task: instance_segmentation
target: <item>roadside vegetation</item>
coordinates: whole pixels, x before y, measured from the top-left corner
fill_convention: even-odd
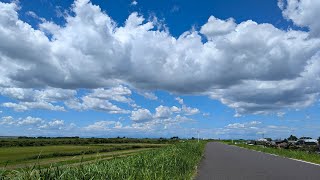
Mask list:
[[[193,141],[186,141],[177,143],[161,148],[156,149],[130,156],[124,157],[115,157],[109,160],[97,159],[94,162],[86,164],[81,162],[76,166],[55,166],[43,168],[39,165],[35,165],[26,169],[22,169],[13,171],[8,171],[4,169],[0,170],[0,179],[143,179],[147,180],[156,179],[190,179],[195,175],[196,167],[202,156],[206,142],[204,141],[197,142]]]
[[[227,144],[232,145],[238,146],[244,148],[250,149],[262,152],[267,153],[278,155],[284,157],[290,158],[297,159],[318,164],[320,164],[320,154],[316,152],[312,151],[307,151],[303,149],[288,149],[277,147],[269,147],[262,145],[250,145],[246,144],[246,141],[221,141]],[[311,148],[306,148],[309,149]]]
[[[83,161],[91,160],[95,157],[103,157],[110,154],[110,152],[118,152],[117,154],[111,153],[114,155],[130,150],[130,152],[137,152],[142,150],[152,149],[162,147],[167,145],[165,144],[148,144],[117,144],[95,145],[68,145],[46,146],[18,147],[6,147],[0,148],[0,167],[4,167],[7,169],[14,169],[18,167],[23,167],[37,163],[42,165],[54,163],[59,163],[64,162],[64,164],[68,163],[76,163],[75,159],[83,158]]]
[[[11,138],[0,138],[0,147],[15,147],[36,146],[58,145],[79,145],[100,144],[114,144],[135,143],[148,143],[157,144],[174,143],[178,140],[170,139],[162,139],[164,138],[156,139],[144,139],[128,138],[124,137],[110,138],[90,138],[68,137],[58,137],[54,138],[50,137],[25,137],[21,136],[23,137]]]

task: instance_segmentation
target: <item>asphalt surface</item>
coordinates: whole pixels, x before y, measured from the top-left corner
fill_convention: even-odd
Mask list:
[[[202,160],[198,169],[197,180],[288,180],[320,180],[320,166],[310,164],[272,155],[254,151],[224,144],[215,142],[212,142],[207,144],[204,157]]]

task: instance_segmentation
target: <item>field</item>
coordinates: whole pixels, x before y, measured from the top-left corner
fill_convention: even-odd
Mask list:
[[[63,166],[51,166],[35,165],[25,168],[12,171],[7,169],[2,168],[0,171],[0,179],[82,179],[190,179],[195,175],[196,166],[199,162],[202,156],[206,142],[196,143],[198,142],[180,142],[172,143],[169,145],[155,145],[162,148],[157,148],[152,144],[139,144],[145,147],[135,149],[131,152],[128,150],[124,150],[108,152],[104,155],[110,160],[107,160],[101,156],[92,158],[92,154],[87,156],[91,156],[91,161],[83,162],[83,158],[78,159],[76,164],[70,164]],[[87,148],[98,149],[106,145],[93,145],[91,146],[81,146],[82,151]],[[68,147],[64,146],[65,150],[71,153],[75,152],[76,147],[72,146]],[[44,150],[45,154],[52,154],[50,146],[45,146]],[[28,147],[23,147],[23,151],[28,152]],[[117,154],[118,156],[107,154],[112,152]],[[30,157],[34,156],[34,154],[30,152]],[[112,144],[112,147],[121,146]],[[146,146],[153,146],[148,149]],[[19,158],[12,155],[12,158]],[[59,149],[59,145],[54,147]]]
[[[267,147],[260,146],[254,145],[249,145],[242,143],[239,142],[235,144],[230,141],[224,141],[224,143],[231,145],[235,145],[241,147],[258,151],[273,154],[278,155],[284,157],[302,160],[318,164],[320,164],[320,154],[315,153],[311,152],[301,151],[297,150],[283,149]]]
[[[42,165],[42,166],[54,164],[56,165],[77,163],[81,161],[83,162],[92,160],[98,158],[106,158],[114,156],[121,155],[132,154],[150,149],[161,147],[166,144],[107,144],[105,145],[66,145],[46,146],[24,147],[8,147],[0,148],[0,167],[4,167],[7,169],[14,169],[31,165],[38,164]]]
[[[165,146],[176,141],[168,141],[149,139],[138,139],[116,138],[113,139],[93,138],[22,138],[18,139],[0,139],[0,167],[9,170],[13,170],[19,168],[23,168],[37,164],[43,167],[66,165],[83,163],[93,161],[96,159],[109,159],[118,156],[122,157]]]

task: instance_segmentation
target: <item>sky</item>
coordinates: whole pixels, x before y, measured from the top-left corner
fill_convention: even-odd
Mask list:
[[[320,87],[320,21],[316,21],[320,14],[320,0],[243,0],[218,0],[214,1],[168,0],[155,1],[143,0],[99,0],[32,0],[24,1],[0,0],[0,136],[69,136],[92,137],[144,137],[153,138],[178,136],[184,138],[197,137],[198,132],[201,138],[244,139],[255,139],[263,137],[286,138],[291,134],[316,138],[320,136],[320,103],[319,99]]]

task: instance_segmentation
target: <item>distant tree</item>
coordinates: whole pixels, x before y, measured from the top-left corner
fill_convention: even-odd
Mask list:
[[[297,141],[299,139],[295,136],[293,135],[289,135],[291,136],[287,139],[290,141]]]
[[[193,137],[190,139],[195,140],[195,138]]]
[[[318,139],[318,143],[320,144],[320,136]]]
[[[174,136],[174,137],[169,138],[173,140],[178,140],[180,138],[178,136]]]

